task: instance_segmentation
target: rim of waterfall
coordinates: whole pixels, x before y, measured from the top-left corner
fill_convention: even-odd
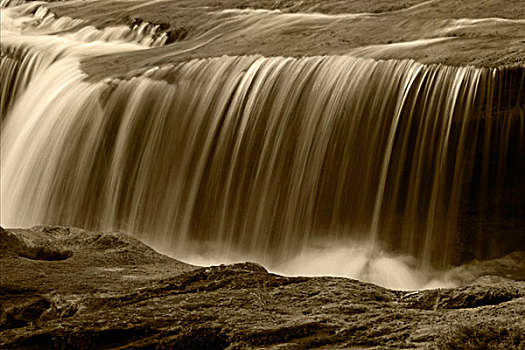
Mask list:
[[[392,7],[391,1],[318,1],[268,0],[192,1],[151,1],[77,0],[53,2],[2,0],[1,114],[2,118],[2,225],[56,224],[132,232],[166,252],[186,252],[198,260],[204,251],[209,256],[256,259],[266,264],[279,260],[273,267],[292,272],[298,266],[331,265],[319,273],[339,273],[376,281],[372,275],[394,269],[407,280],[413,266],[432,268],[476,258],[491,258],[525,247],[525,183],[521,175],[525,170],[525,6],[514,0],[501,7],[497,1],[409,0]],[[293,250],[294,259],[284,255]]]
[[[82,0],[39,2],[59,17],[71,17],[81,19],[98,28],[118,25],[137,26],[144,22],[158,25],[159,34],[165,35],[168,46],[124,55],[117,53],[85,60],[81,69],[93,78],[113,76],[132,76],[157,65],[177,63],[195,58],[248,55],[277,56],[292,56],[352,55],[378,59],[411,59],[428,64],[436,63],[455,66],[470,65],[480,67],[525,66],[525,7],[521,0],[508,0],[503,7],[498,0],[483,1],[435,0],[408,0],[393,4],[390,0],[368,1],[309,0],[305,1],[282,0],[278,1],[262,0],[200,1],[198,7],[193,0],[169,1],[165,0],[120,2],[111,0]],[[3,5],[16,4],[19,0],[2,0]]]

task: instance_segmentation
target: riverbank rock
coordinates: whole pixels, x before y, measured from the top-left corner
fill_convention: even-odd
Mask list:
[[[486,276],[458,288],[421,291],[397,291],[345,278],[319,277],[285,277],[269,273],[261,266],[251,263],[203,267],[191,266],[157,253],[136,239],[121,233],[96,233],[74,228],[54,227],[36,227],[31,229],[1,230],[0,347],[30,349],[113,349],[254,349],[367,348],[378,349],[421,348],[476,349],[525,348],[525,283],[504,278]]]

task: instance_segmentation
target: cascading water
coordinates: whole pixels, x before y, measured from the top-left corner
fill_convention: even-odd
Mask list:
[[[57,18],[39,3],[35,2],[15,9],[4,9],[2,15],[2,44],[0,74],[2,85],[2,97],[0,117],[3,119],[19,95],[35,77],[60,59],[67,57],[76,57],[76,61],[83,56],[140,49],[134,43],[147,47],[162,45],[166,40],[165,36],[155,37],[156,27],[144,23],[139,27],[133,30],[123,26],[99,30],[91,26],[83,26],[78,31],[70,32],[74,28],[83,24],[82,20],[65,17]],[[63,33],[59,36],[47,35],[51,33]],[[28,32],[32,35],[28,37],[21,32]],[[103,44],[106,41],[114,44]]]
[[[415,258],[420,266],[443,267],[465,251],[464,247],[491,255],[483,240],[471,231],[466,239],[461,230],[460,219],[466,213],[495,213],[500,217],[523,217],[525,174],[525,71],[521,69],[495,69],[425,65],[409,60],[380,61],[346,56],[330,56],[297,58],[250,56],[197,59],[174,65],[158,67],[128,80],[110,79],[89,83],[78,65],[81,58],[104,53],[139,49],[144,39],[122,34],[116,39],[72,27],[69,20],[59,35],[37,28],[28,37],[15,24],[32,10],[26,9],[2,13],[2,108],[5,118],[2,134],[1,167],[2,225],[7,227],[55,224],[131,232],[178,257],[196,254],[219,257],[223,260],[247,257],[285,271],[291,260],[323,273],[344,274],[396,286],[396,282],[370,276],[390,264],[399,272],[403,268],[377,251],[399,252]],[[345,261],[346,267],[330,271],[325,251],[319,248],[327,245],[337,245],[336,266]]]

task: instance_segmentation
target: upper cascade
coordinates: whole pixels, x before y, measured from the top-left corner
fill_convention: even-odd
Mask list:
[[[35,2],[13,7],[7,1],[5,6],[2,2],[2,7],[8,7],[2,10],[2,30],[8,30],[34,34],[36,33],[49,34],[59,34],[63,37],[72,40],[87,42],[101,41],[110,42],[123,42],[136,43],[146,47],[155,47],[164,45],[168,38],[167,33],[160,32],[160,25],[155,25],[145,21],[137,23],[132,26],[111,26],[98,29],[81,19],[76,19],[66,16],[62,17],[58,17],[47,8],[43,2]]]
[[[20,6],[4,8],[1,13],[1,20],[2,39],[0,47],[1,51],[1,65],[2,91],[1,116],[3,120],[17,98],[25,89],[31,80],[60,59],[67,58],[73,58],[77,61],[84,57],[91,57],[110,53],[143,50],[151,46],[161,45],[164,39],[155,38],[156,27],[145,22],[132,29],[124,26],[107,28],[100,30],[94,27],[85,25],[84,21],[67,17],[57,18],[38,2],[32,2]]]

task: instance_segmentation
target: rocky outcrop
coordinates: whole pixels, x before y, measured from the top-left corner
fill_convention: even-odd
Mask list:
[[[73,228],[53,227],[37,227],[29,230],[1,230],[0,348],[75,349],[117,348],[200,349],[254,349],[273,348],[288,349],[365,347],[378,349],[411,348],[485,349],[486,348],[525,348],[525,322],[522,316],[525,311],[525,282],[514,281],[501,277],[483,277],[457,288],[422,291],[395,291],[350,279],[326,277],[285,277],[269,273],[258,264],[246,263],[199,268],[182,263],[160,254],[130,236],[120,233],[96,233]],[[43,259],[57,253],[33,254],[40,251],[67,252],[66,259]]]
[[[73,254],[69,251],[58,248],[52,246],[49,241],[41,241],[36,244],[27,244],[24,239],[13,234],[0,227],[0,251],[4,254],[14,254],[28,259],[49,261],[60,260],[64,260],[68,258]]]

